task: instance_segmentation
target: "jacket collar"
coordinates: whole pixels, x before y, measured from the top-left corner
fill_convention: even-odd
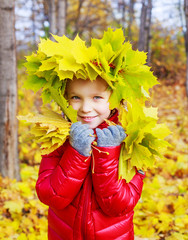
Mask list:
[[[118,116],[119,114],[117,109],[113,109],[109,118],[108,119],[108,120],[113,122],[117,124],[118,124],[119,120],[118,122]],[[104,128],[107,128],[108,126],[108,125],[105,121],[103,122],[98,126],[96,127],[102,129]]]

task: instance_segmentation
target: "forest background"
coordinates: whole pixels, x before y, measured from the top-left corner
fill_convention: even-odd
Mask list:
[[[141,199],[135,210],[134,222],[136,239],[185,240],[188,239],[188,210],[187,206],[188,198],[188,118],[187,114],[188,104],[186,90],[186,77],[188,45],[188,1],[176,0],[166,1],[156,0],[153,4],[151,0],[37,0],[1,0],[0,5],[0,108],[1,115],[0,122],[0,151],[1,155],[0,164],[0,239],[37,240],[47,240],[47,207],[40,203],[35,193],[35,184],[41,159],[39,145],[32,141],[28,136],[31,126],[21,122],[17,123],[16,115],[25,115],[31,112],[39,111],[42,104],[38,94],[23,88],[23,84],[27,76],[24,65],[25,56],[36,50],[39,38],[51,37],[50,33],[61,35],[65,34],[72,39],[78,34],[88,41],[92,37],[100,37],[107,27],[122,27],[128,40],[132,43],[134,49],[148,51],[148,64],[161,84],[156,86],[151,92],[152,101],[147,104],[159,108],[159,122],[165,122],[172,132],[167,139],[171,145],[164,154],[164,159],[156,162],[156,168],[148,170]],[[52,102],[52,109],[58,110],[56,105]]]

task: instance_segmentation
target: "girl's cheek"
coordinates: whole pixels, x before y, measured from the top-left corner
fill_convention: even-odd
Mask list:
[[[72,106],[74,110],[78,110],[79,108],[78,104],[71,101],[69,101],[69,105],[71,105]]]
[[[109,111],[109,103],[105,103],[107,104],[102,104],[98,106],[97,110],[100,114],[104,114],[105,112]]]

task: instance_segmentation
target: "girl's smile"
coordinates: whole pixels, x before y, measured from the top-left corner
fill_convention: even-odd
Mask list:
[[[76,111],[77,109],[77,120],[82,122],[84,124],[89,124],[90,128],[95,128],[99,125],[106,119],[108,118],[110,114],[109,103],[108,101],[111,93],[111,91],[107,89],[108,87],[107,83],[101,78],[99,77],[94,81],[79,79],[69,80],[67,84],[67,91],[66,91],[69,103]]]
[[[83,121],[88,123],[93,121],[97,116],[92,116],[94,117],[90,116],[77,116],[80,117]]]

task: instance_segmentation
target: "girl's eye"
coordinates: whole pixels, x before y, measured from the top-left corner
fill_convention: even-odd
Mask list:
[[[102,99],[102,97],[100,96],[94,96],[94,99],[99,100],[97,99]]]
[[[76,100],[81,99],[77,96],[72,96],[71,99]]]

